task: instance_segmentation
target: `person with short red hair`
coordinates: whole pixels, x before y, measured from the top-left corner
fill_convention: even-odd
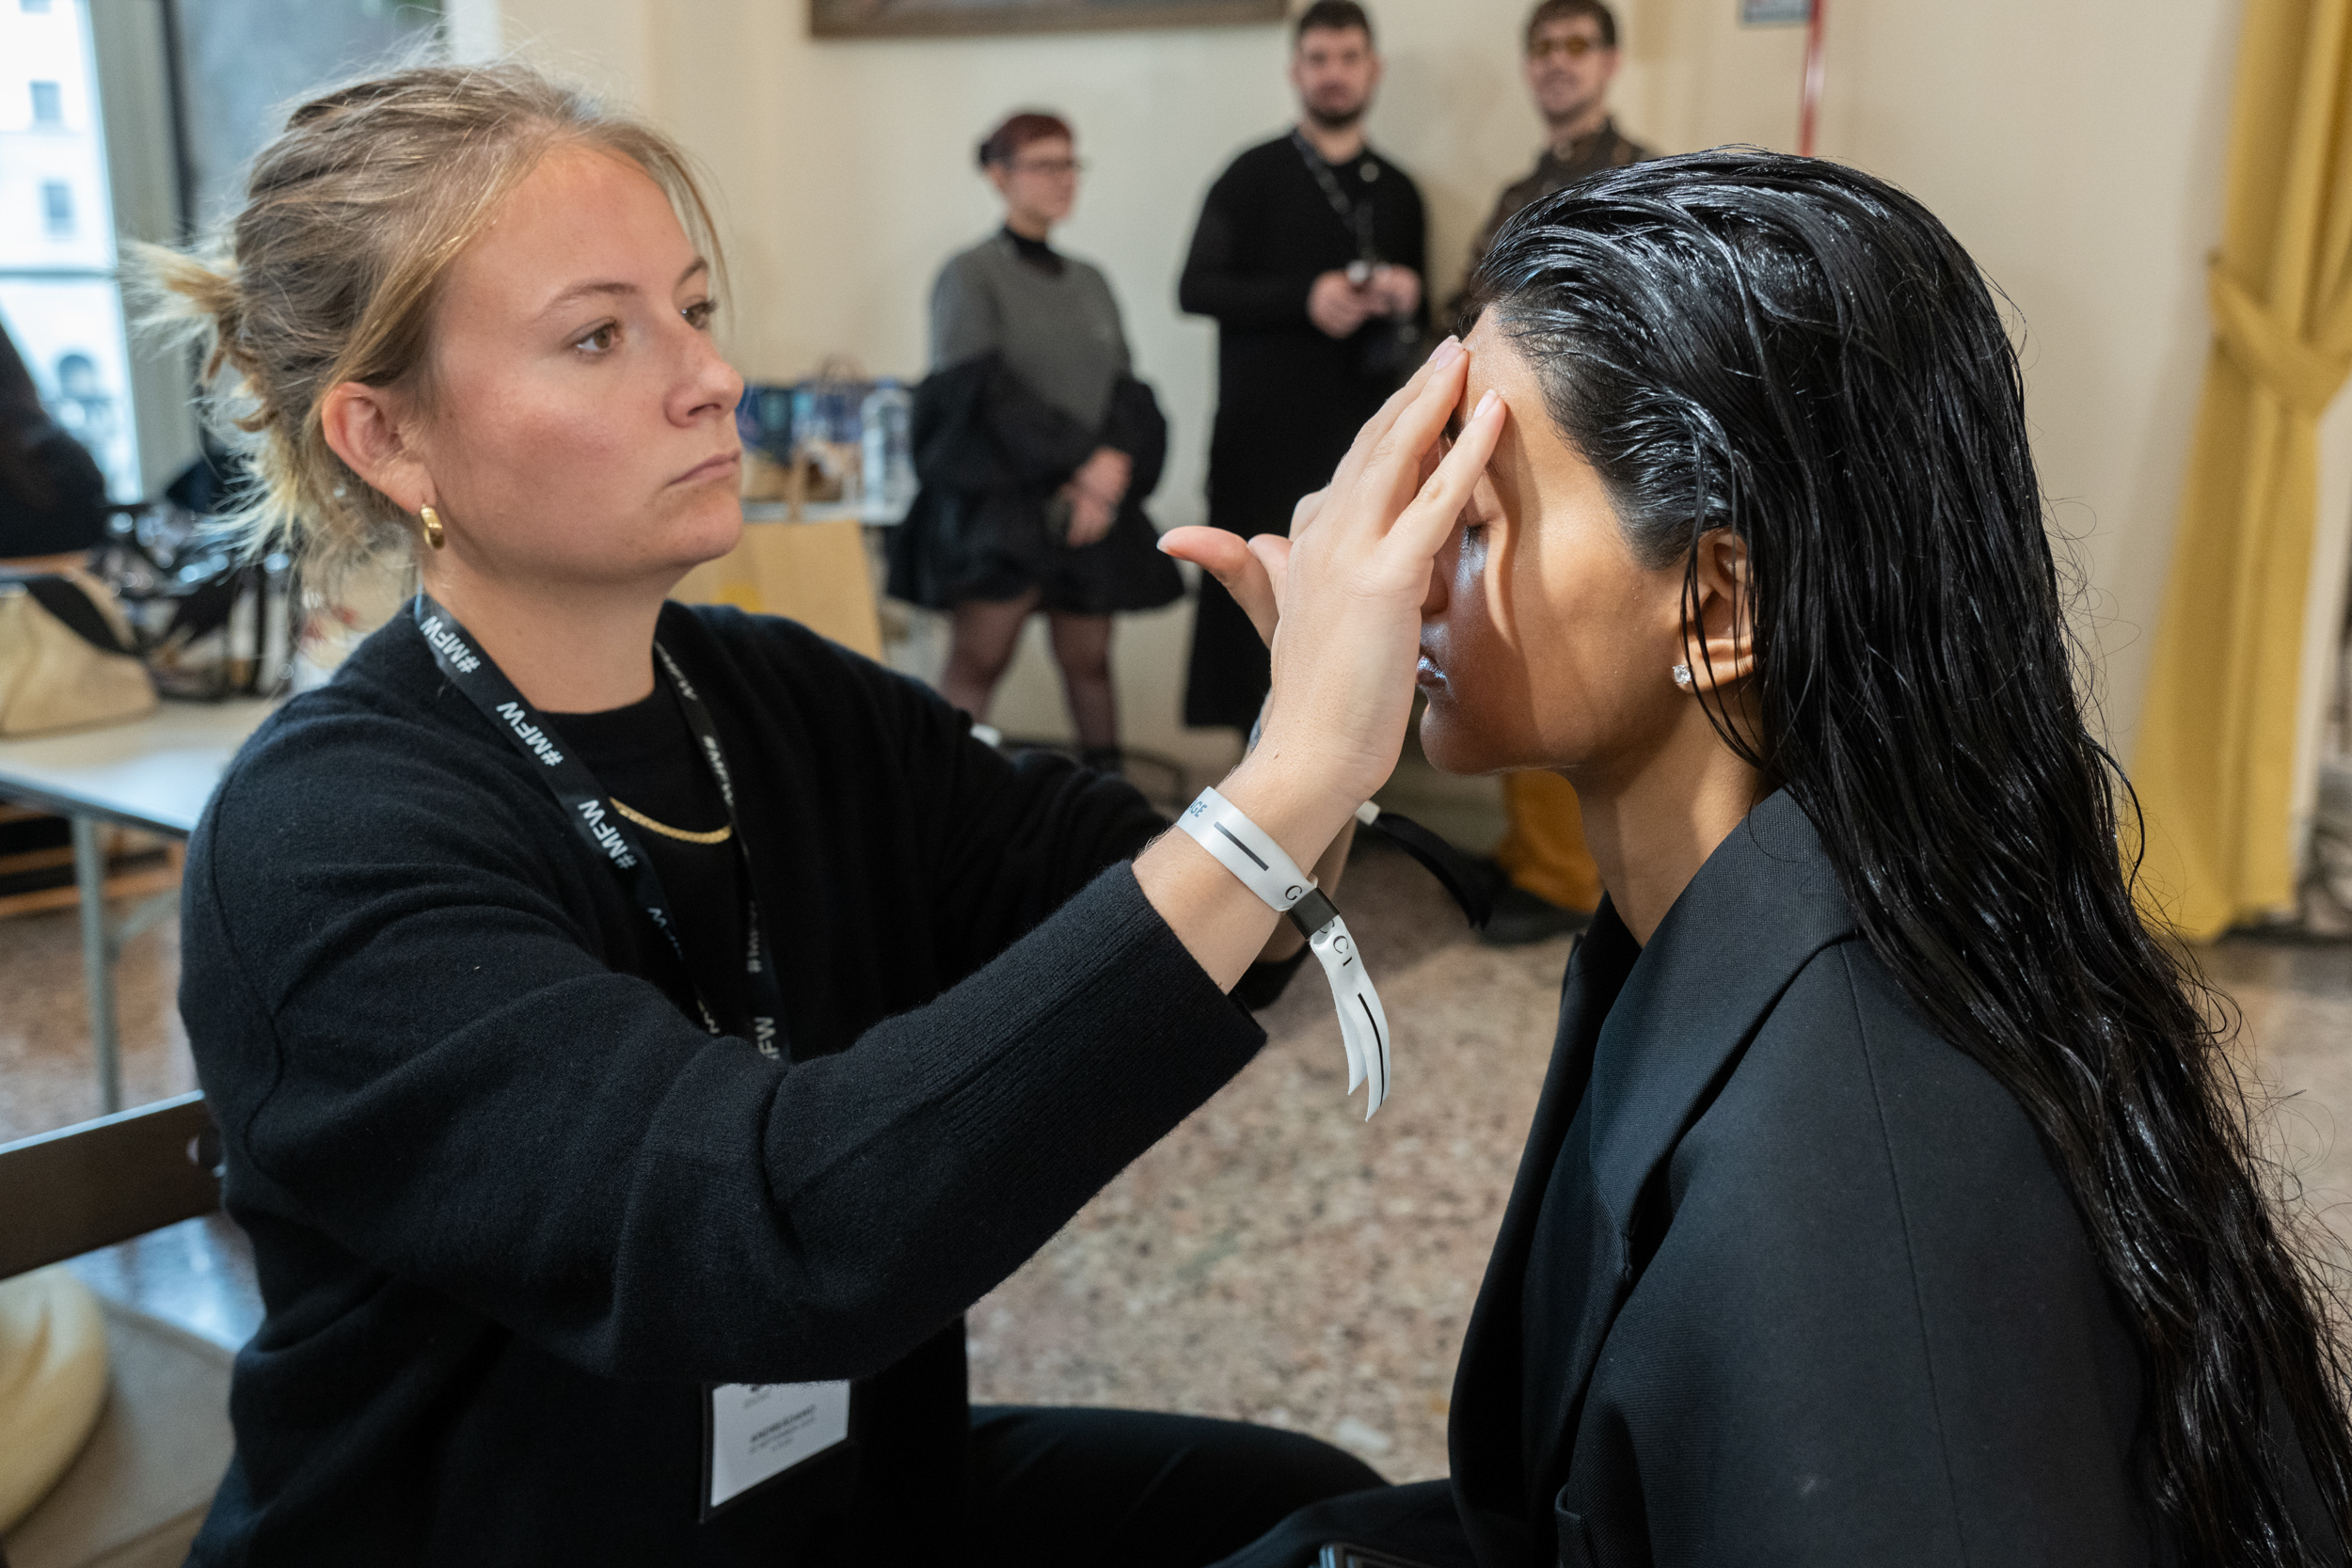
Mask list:
[[[1166,427],[1150,389],[1135,378],[1117,300],[1102,271],[1053,248],[1048,236],[1073,207],[1080,170],[1071,128],[1059,116],[1026,110],[1009,117],[979,145],[977,161],[1007,204],[999,231],[951,259],[941,271],[931,297],[932,373],[916,394],[916,458],[923,489],[894,540],[890,593],[953,616],[952,646],[937,689],[954,705],[983,721],[1025,622],[1042,610],[1084,759],[1097,768],[1119,767],[1118,725],[1109,654],[1112,613],[1167,605],[1182,594],[1182,580],[1140,503],[1156,484],[1166,450]]]

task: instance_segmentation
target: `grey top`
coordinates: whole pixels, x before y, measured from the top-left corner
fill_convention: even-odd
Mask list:
[[[993,351],[1002,352],[1006,367],[1036,394],[1090,428],[1099,428],[1108,414],[1113,388],[1132,366],[1117,303],[1105,277],[1090,264],[1064,256],[1058,277],[1021,259],[1011,239],[1001,231],[948,260],[935,282],[931,301],[931,368],[945,369]]]

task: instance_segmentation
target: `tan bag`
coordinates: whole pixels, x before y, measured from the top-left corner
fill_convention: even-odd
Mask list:
[[[136,653],[132,628],[102,582],[77,568],[36,574],[0,574],[0,736],[8,737],[119,722],[151,712],[158,702],[152,682]]]

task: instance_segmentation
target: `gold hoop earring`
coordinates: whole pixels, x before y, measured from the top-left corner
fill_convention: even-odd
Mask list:
[[[430,547],[436,550],[441,549],[445,543],[445,531],[441,520],[433,505],[427,504],[421,507],[419,515],[421,523],[424,539]]]

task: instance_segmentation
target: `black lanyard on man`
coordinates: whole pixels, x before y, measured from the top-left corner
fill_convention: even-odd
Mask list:
[[[1343,190],[1331,166],[1320,155],[1300,129],[1293,128],[1292,140],[1337,216],[1349,230],[1357,247],[1357,258],[1347,270],[1350,282],[1360,287],[1371,276],[1379,260],[1375,234],[1375,205],[1369,189],[1354,199]],[[1368,183],[1378,178],[1379,165],[1366,152],[1359,167],[1359,178]]]
[[[668,943],[685,971],[703,1026],[713,1036],[725,1034],[693,977],[669,903],[652,862],[591,771],[576,758],[551,721],[527,701],[460,624],[427,594],[419,592],[411,614],[443,673],[532,764],[593,857],[604,861]],[[787,1039],[779,980],[756,897],[753,865],[736,809],[732,783],[716,728],[697,692],[659,641],[653,649],[660,673],[666,676],[724,803],[744,881],[746,969],[752,1006],[752,1044],[772,1059],[785,1055]]]

